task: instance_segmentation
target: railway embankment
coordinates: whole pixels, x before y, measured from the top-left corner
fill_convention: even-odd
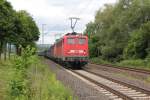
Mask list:
[[[33,52],[31,52],[35,50],[29,48],[26,50],[24,50],[22,56],[15,56],[11,57],[11,60],[3,61],[1,59],[0,64],[0,100],[43,100],[63,100],[67,99],[68,100],[72,100],[72,94],[71,90],[70,90],[64,86],[61,82],[56,79],[55,74],[51,72],[45,64],[40,61],[43,60],[35,55],[32,55]]]

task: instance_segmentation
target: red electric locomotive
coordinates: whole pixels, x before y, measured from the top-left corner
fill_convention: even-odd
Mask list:
[[[72,64],[76,64],[85,65],[88,61],[89,54],[88,51],[88,37],[84,35],[75,33],[74,31],[73,33],[69,33],[64,36],[60,39],[53,45],[50,48],[46,53],[47,56],[58,61],[66,62]]]
[[[73,17],[70,18],[71,22],[71,28],[73,32],[71,33],[69,33],[64,36],[56,42],[55,43],[55,44],[50,47],[45,53],[47,54],[44,54],[48,57],[58,61],[58,62],[69,63],[73,65],[81,65],[76,67],[81,67],[83,65],[87,64],[89,55],[88,50],[88,37],[84,35],[80,34],[78,34],[75,32],[74,31],[75,26],[77,22],[78,19],[79,21],[79,18]],[[75,21],[74,25],[73,22],[73,21]]]

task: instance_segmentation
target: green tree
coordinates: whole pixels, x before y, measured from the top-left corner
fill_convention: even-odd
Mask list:
[[[17,50],[17,54],[20,54],[21,52],[19,48],[19,45],[22,45],[22,47],[27,47],[25,46],[29,45],[33,46],[35,41],[37,41],[39,37],[39,30],[35,22],[31,16],[25,11],[18,11],[20,12],[16,12],[16,18],[14,24],[15,22],[15,26],[14,30],[15,34],[13,38],[12,37],[13,41],[12,39],[13,42],[16,46]],[[13,39],[16,38],[18,39]]]
[[[30,15],[30,14],[25,11],[20,11],[16,12],[15,9],[14,11],[10,3],[5,0],[0,0],[0,59],[1,57],[2,51],[4,51],[5,57],[6,60],[6,45],[9,44],[7,43],[16,45],[17,50],[17,54],[20,54],[21,52],[19,48],[20,44],[22,47],[26,47],[28,45],[35,46],[35,44],[34,42],[38,40],[39,36],[39,30],[35,22],[31,16]]]
[[[123,53],[129,50],[124,50],[125,48],[132,47],[133,44],[127,41],[135,40],[129,39],[134,37],[130,36],[142,27],[141,26],[150,21],[150,0],[119,0],[116,4],[112,5],[110,5],[106,4],[104,8],[98,10],[95,17],[95,21],[91,23],[87,24],[86,33],[91,32],[95,34],[91,35],[94,37],[98,35],[99,39],[96,43],[92,42],[92,38],[90,38],[90,53],[91,51],[93,55],[90,56],[94,57],[101,56],[103,59],[111,61],[118,61],[123,59]],[[146,50],[141,48],[143,45],[138,47],[141,49],[140,52],[143,53],[142,50]],[[98,52],[100,53],[95,53],[96,50],[100,51]],[[142,41],[137,42],[136,40],[137,44]],[[144,34],[143,32],[139,34]],[[146,53],[143,54],[146,56]],[[140,30],[138,33],[141,32]],[[147,30],[145,29],[144,29],[142,30]]]
[[[84,33],[88,35],[89,39],[94,33],[95,35],[96,27],[95,23],[91,22],[86,25],[86,29]]]
[[[126,48],[125,49],[124,54],[125,58],[129,58],[140,59],[138,58],[142,59],[145,58],[149,55],[150,51],[149,53],[150,47],[150,21],[146,23],[141,26],[141,28],[134,31],[131,36],[131,39],[130,39],[128,44]]]
[[[3,48],[6,49],[6,45],[8,41],[9,43],[10,36],[13,32],[12,33],[13,25],[14,11],[10,3],[4,0],[0,0],[0,57],[3,49]],[[4,52],[6,51],[5,49]],[[6,60],[6,57],[5,58]]]

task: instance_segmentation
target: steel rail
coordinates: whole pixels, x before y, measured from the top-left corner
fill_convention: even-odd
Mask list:
[[[104,78],[112,81],[113,82],[118,83],[131,88],[137,90],[146,94],[150,95],[150,91],[148,90],[146,90],[137,86],[126,83],[112,78],[104,76],[104,75],[93,72],[86,69],[83,69],[86,71],[93,74]]]
[[[79,73],[74,70],[71,70],[72,72],[80,76],[93,83],[103,88],[112,93],[125,100],[134,100],[134,99],[126,95],[125,95],[118,91],[111,88],[96,81],[88,77],[84,76],[84,75]]]

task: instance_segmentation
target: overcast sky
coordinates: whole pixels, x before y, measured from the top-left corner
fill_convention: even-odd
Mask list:
[[[70,25],[69,17],[77,17],[81,18],[77,25],[75,29],[76,31],[82,33],[84,30],[87,23],[94,20],[94,18],[95,14],[98,9],[103,7],[104,4],[109,3],[114,3],[117,1],[115,0],[8,0],[17,11],[20,10],[25,10],[30,13],[36,22],[41,32],[42,26],[42,24],[45,24],[44,27],[45,34],[44,39],[44,43],[47,44],[52,44],[55,40],[57,38],[61,35],[58,34],[62,33],[71,32]],[[41,35],[38,42],[39,43],[41,43]]]

